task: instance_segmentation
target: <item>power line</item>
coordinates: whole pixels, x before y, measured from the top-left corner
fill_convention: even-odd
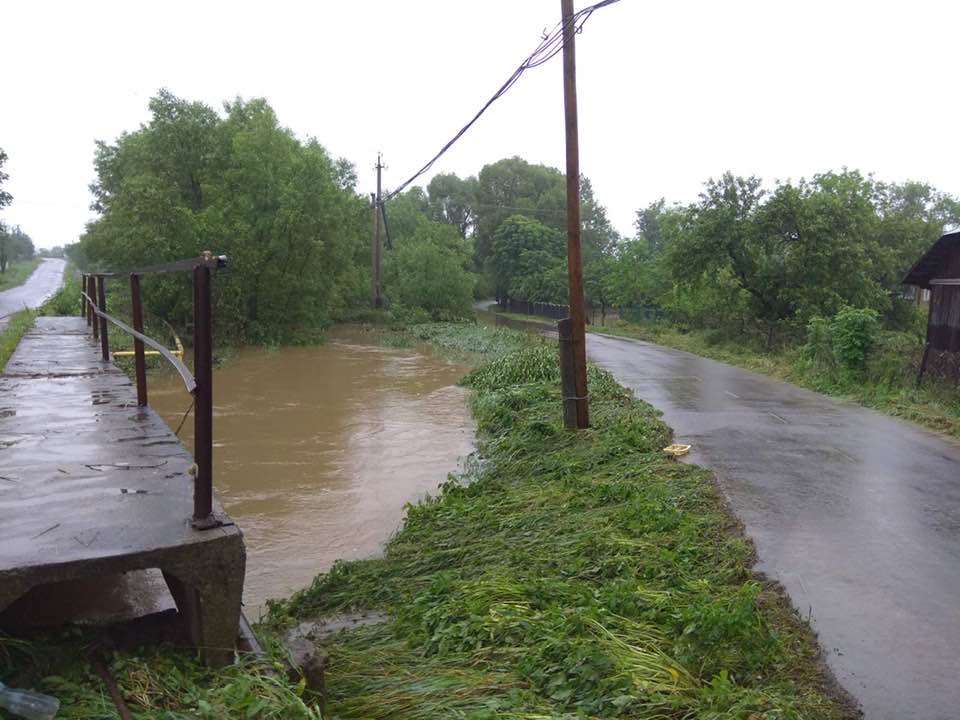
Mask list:
[[[419,170],[397,188],[385,196],[382,202],[387,202],[405,189],[420,176],[429,171],[433,165],[456,141],[460,139],[494,102],[504,95],[519,79],[526,70],[543,65],[563,50],[564,24],[562,20],[549,33],[545,32],[539,45],[518,67],[507,80],[468,122]],[[618,2],[620,0],[602,0],[572,15],[568,22],[574,26],[574,32],[580,33],[583,25],[596,10]]]

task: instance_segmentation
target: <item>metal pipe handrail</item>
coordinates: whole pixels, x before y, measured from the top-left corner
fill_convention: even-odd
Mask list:
[[[100,317],[113,323],[129,334],[145,343],[156,350],[173,365],[180,375],[185,384],[187,391],[192,394],[196,391],[197,384],[193,375],[183,362],[159,342],[137,331],[116,318],[99,309],[98,305],[84,292],[80,293],[87,301],[93,313]]]
[[[196,266],[208,267],[213,269],[226,267],[227,259],[226,255],[215,256],[205,254],[195,258],[191,258],[152,265],[126,272],[92,272],[88,275],[100,277],[112,278],[125,277],[131,274],[140,275],[191,270]]]
[[[109,362],[108,321],[133,336],[137,386],[137,403],[141,408],[148,405],[145,357],[145,345],[153,348],[176,368],[193,398],[194,422],[194,485],[192,527],[199,530],[217,527],[222,523],[213,513],[213,430],[212,365],[211,270],[227,266],[227,258],[204,251],[200,257],[153,266],[129,273],[132,307],[133,327],[108,314],[106,310],[105,279],[118,276],[111,273],[94,273],[84,276],[84,289],[81,293],[82,309],[96,339],[99,334],[103,362]],[[142,273],[166,272],[192,269],[193,301],[194,369],[192,373],[174,353],[144,333],[140,280]],[[178,348],[182,348],[177,337]]]

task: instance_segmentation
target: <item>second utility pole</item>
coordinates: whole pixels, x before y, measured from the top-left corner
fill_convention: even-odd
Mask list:
[[[573,0],[561,0],[563,35],[563,60],[566,149],[566,202],[568,241],[568,266],[569,302],[571,321],[569,342],[571,346],[573,371],[573,388],[565,387],[563,391],[565,405],[575,404],[575,427],[580,429],[589,427],[589,412],[586,358],[585,319],[581,242],[578,131],[574,32]],[[568,427],[574,427],[572,416],[567,421]]]
[[[381,193],[381,171],[383,167],[380,153],[378,153],[377,163],[375,167],[377,172],[377,184],[376,193],[373,199],[373,207],[374,215],[372,245],[372,307],[376,309],[382,307],[381,284],[381,253],[380,230],[381,204],[382,200]]]

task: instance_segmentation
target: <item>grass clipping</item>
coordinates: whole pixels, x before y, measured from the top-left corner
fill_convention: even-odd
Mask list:
[[[592,429],[575,434],[561,429],[557,352],[541,345],[513,351],[475,370],[463,382],[474,390],[473,407],[480,431],[482,460],[463,476],[449,479],[436,497],[409,507],[405,525],[388,545],[382,558],[340,563],[291,600],[274,604],[269,622],[277,630],[299,620],[346,611],[386,610],[389,622],[342,632],[328,641],[327,712],[335,718],[742,718],[746,720],[848,717],[848,710],[828,695],[810,636],[774,592],[767,590],[750,575],[752,548],[742,537],[703,470],[665,458],[660,450],[670,442],[670,432],[650,406],[638,401],[601,369],[590,367]]]

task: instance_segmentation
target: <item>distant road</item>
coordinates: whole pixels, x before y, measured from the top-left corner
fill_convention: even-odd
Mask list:
[[[715,471],[722,489],[757,547],[760,570],[783,583],[800,614],[809,616],[829,663],[841,684],[861,703],[867,720],[955,720],[960,717],[960,443],[907,423],[732,366],[654,344],[588,334],[588,354],[643,399],[664,412],[664,420],[675,429],[677,442],[692,443],[691,461]]]
[[[19,311],[25,308],[33,308],[38,307],[55,294],[62,284],[64,271],[66,264],[64,260],[48,258],[44,260],[28,279],[22,285],[0,292],[0,330],[6,325],[8,320],[5,316]]]

